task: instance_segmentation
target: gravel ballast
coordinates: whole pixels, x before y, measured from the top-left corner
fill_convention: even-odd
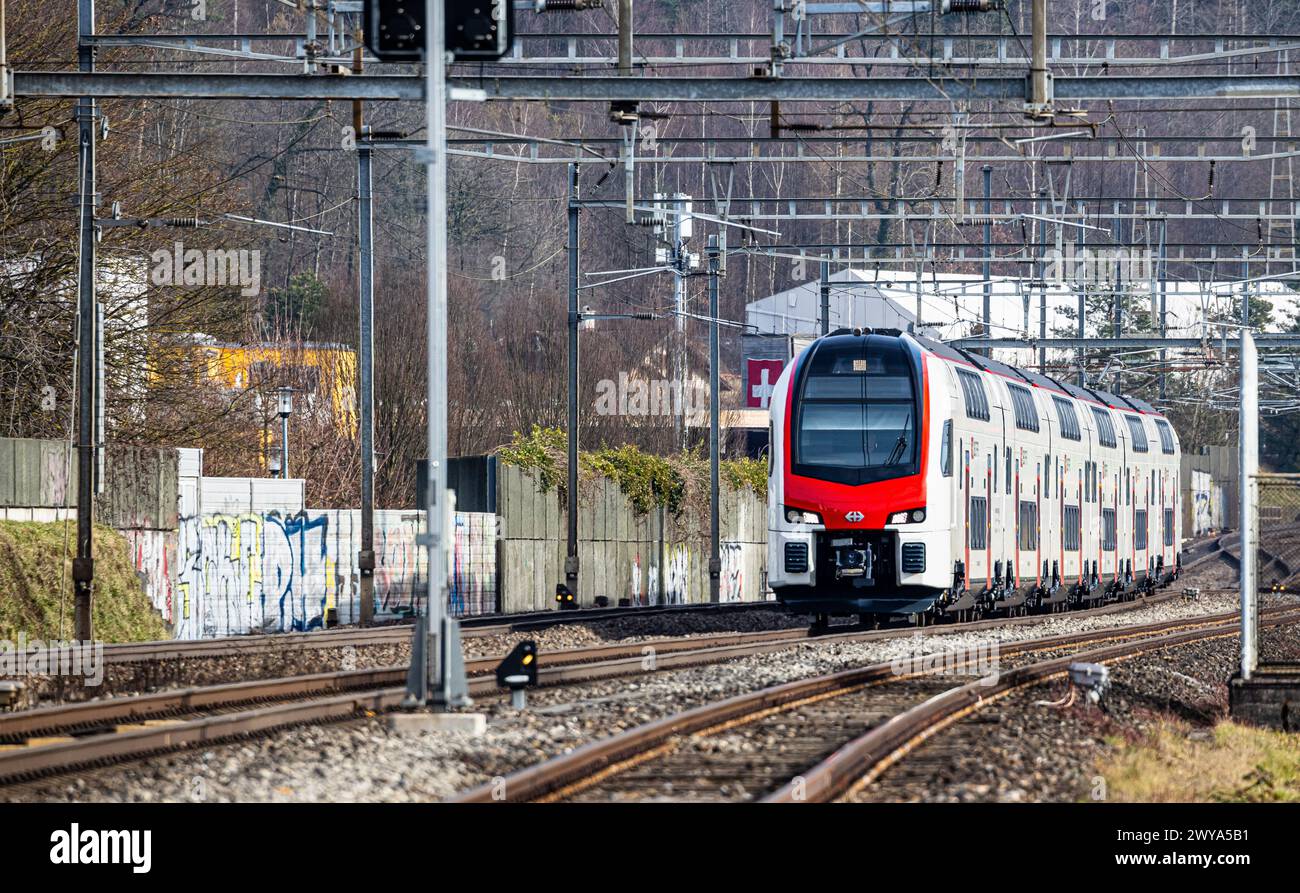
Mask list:
[[[423,801],[439,799],[613,733],[706,702],[792,680],[934,651],[988,649],[991,644],[1192,617],[1231,610],[1237,605],[1234,595],[1216,594],[1193,601],[1175,600],[1126,613],[1098,616],[1048,615],[1038,624],[929,637],[921,632],[896,639],[851,643],[811,640],[785,650],[714,665],[530,692],[527,712],[513,712],[503,698],[483,699],[475,708],[488,715],[488,732],[479,738],[445,732],[400,736],[389,731],[382,716],[337,725],[292,729],[262,739],[168,756],[0,789],[0,800],[145,801]]]

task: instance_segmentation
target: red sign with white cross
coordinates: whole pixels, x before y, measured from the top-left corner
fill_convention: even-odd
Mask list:
[[[746,407],[767,409],[777,380],[786,364],[782,360],[760,359],[748,358],[747,363],[747,382]]]

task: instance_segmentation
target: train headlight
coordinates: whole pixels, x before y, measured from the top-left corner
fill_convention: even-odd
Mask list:
[[[786,520],[790,523],[795,524],[799,523],[810,524],[821,524],[822,520],[819,514],[816,513],[787,507],[785,513]]]
[[[897,524],[920,523],[924,521],[926,517],[926,511],[924,507],[892,513],[889,517],[888,524]]]

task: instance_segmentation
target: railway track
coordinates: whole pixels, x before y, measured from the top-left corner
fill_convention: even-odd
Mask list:
[[[81,767],[228,740],[295,725],[342,720],[398,708],[404,696],[407,665],[222,684],[64,704],[0,714],[0,784]],[[545,653],[538,671],[540,685],[564,685],[708,664],[790,648],[806,642],[861,642],[911,636],[915,630],[907,626],[881,630],[852,629],[815,636],[803,629],[658,639]],[[494,673],[499,657],[466,660],[470,694],[477,698],[499,693]],[[1033,625],[1043,617],[1031,616],[938,626],[929,631],[934,638],[1006,626]],[[1076,616],[1120,613],[1165,602],[1177,596],[1169,592],[1130,602],[1120,602],[1080,612]]]
[[[308,632],[278,633],[191,640],[169,640],[105,645],[104,662],[112,664],[217,657],[248,656],[329,648],[404,645],[410,641],[412,626],[407,622],[396,622],[369,628],[341,628]],[[775,602],[733,602],[729,603],[596,608],[564,611],[557,610],[507,615],[491,615],[461,619],[462,638],[476,638],[515,632],[535,631],[558,625],[633,617],[651,617],[678,614],[722,615],[744,611],[776,609]]]
[[[107,664],[120,664],[206,658],[249,657],[268,654],[282,654],[328,648],[404,645],[411,639],[410,623],[393,623],[368,629],[348,628],[301,633],[283,633],[227,637],[198,640],[174,640],[113,644],[104,646],[104,659]],[[635,617],[652,617],[679,614],[722,615],[744,611],[778,609],[776,602],[741,602],[737,603],[646,606],[583,609],[572,611],[549,611],[461,619],[463,638],[477,638],[516,632],[537,631],[558,625]],[[1183,566],[1185,572],[1225,555],[1232,556],[1224,544],[1230,534],[1205,542],[1210,551]]]
[[[1101,662],[1210,637],[1236,635],[1238,621],[1235,612],[1020,642],[1001,647],[998,659],[1013,657],[1016,665],[979,680],[954,686],[951,680],[890,662],[787,683],[702,706],[631,729],[505,777],[504,784],[484,785],[452,799],[457,802],[521,801],[685,799],[795,801],[836,799],[856,784],[868,782],[930,734],[1014,689],[1062,675],[1075,660]],[[1266,612],[1265,625],[1300,622],[1300,609],[1289,607]],[[1033,663],[1020,659],[1046,652],[1054,656]],[[1080,653],[1080,648],[1105,642],[1113,643]],[[970,657],[959,660],[969,668]]]
[[[349,627],[309,632],[263,634],[196,640],[171,640],[105,645],[103,658],[108,665],[206,658],[250,657],[268,654],[283,654],[329,648],[405,645],[411,637],[411,625],[403,621],[365,629]],[[566,611],[552,610],[509,615],[491,615],[461,619],[461,636],[465,639],[519,632],[537,631],[558,625],[635,617],[654,617],[681,614],[720,615],[757,610],[776,610],[780,607],[774,601],[595,608]],[[1183,565],[1185,572],[1226,555],[1231,557],[1228,547],[1236,534],[1228,534],[1188,546],[1189,555],[1205,548],[1209,550]]]

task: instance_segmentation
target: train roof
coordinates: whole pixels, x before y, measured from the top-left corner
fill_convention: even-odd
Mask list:
[[[1041,387],[1071,397],[1122,411],[1135,411],[1139,413],[1163,417],[1162,413],[1150,404],[1136,397],[1115,394],[1096,389],[1078,387],[1053,377],[1011,365],[943,343],[928,337],[912,334],[912,338],[927,351],[944,359],[993,373],[1037,387]]]

